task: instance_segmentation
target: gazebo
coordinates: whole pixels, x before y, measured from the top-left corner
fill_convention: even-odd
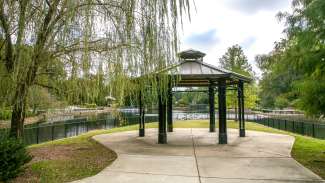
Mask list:
[[[227,144],[227,128],[226,115],[227,111],[226,100],[226,91],[228,86],[236,89],[238,93],[238,110],[239,132],[239,137],[245,137],[244,102],[244,83],[249,83],[252,79],[237,73],[223,69],[218,68],[212,65],[203,62],[203,57],[207,54],[192,49],[183,51],[178,54],[179,59],[179,63],[170,67],[163,69],[163,72],[167,74],[169,78],[178,78],[178,81],[173,84],[170,82],[168,89],[167,95],[163,96],[158,93],[158,139],[159,144],[167,144],[167,132],[173,132],[172,103],[173,87],[208,87],[210,121],[209,128],[209,132],[215,132],[215,94],[217,91],[218,97],[218,112],[219,132],[218,136],[219,140],[219,144]],[[141,95],[140,93],[139,102],[139,112],[140,116],[139,125],[139,136],[141,137],[145,136],[145,111]],[[168,97],[165,99],[162,97]]]

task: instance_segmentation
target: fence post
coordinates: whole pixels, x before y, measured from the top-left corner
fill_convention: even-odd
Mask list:
[[[276,119],[272,118],[272,127],[275,128],[275,120]]]
[[[67,136],[67,130],[66,123],[64,123],[64,129],[65,139]]]
[[[54,138],[54,125],[52,123],[51,130],[51,136],[52,134],[51,139],[53,142]]]
[[[85,122],[86,127],[86,131],[87,133],[89,129],[88,128],[88,124],[86,120]]]
[[[39,141],[39,125],[37,125],[36,132],[36,142],[38,145]]]
[[[285,130],[286,132],[287,130],[287,120],[284,120]]]
[[[312,137],[315,137],[315,123],[312,123]]]
[[[301,124],[302,128],[301,131],[302,129],[301,133],[302,131],[302,135],[305,135],[305,129],[304,125],[305,127],[304,122],[301,122],[302,126]]]
[[[79,134],[79,121],[76,125],[76,136],[80,135]]]

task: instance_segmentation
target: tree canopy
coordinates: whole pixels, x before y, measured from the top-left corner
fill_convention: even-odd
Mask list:
[[[132,85],[127,84],[129,79],[140,74],[146,74],[159,69],[172,62],[178,47],[177,31],[182,16],[189,13],[189,0],[123,0],[119,1],[109,0],[82,0],[78,1],[64,0],[38,0],[34,1],[30,0],[8,1],[0,0],[0,26],[1,60],[0,64],[1,82],[1,100],[5,106],[12,106],[11,136],[22,137],[24,118],[27,106],[28,94],[32,86],[37,85],[49,89],[52,95],[66,99],[71,103],[94,101],[98,100],[103,91],[108,90],[116,95],[115,97],[122,99],[126,92],[135,91]],[[154,81],[149,77],[140,81],[142,83]],[[144,89],[143,86],[136,89]]]
[[[240,45],[236,44],[228,48],[226,52],[219,60],[219,64],[220,64],[222,68],[253,78],[254,76],[251,65],[248,62],[248,60],[243,50]],[[245,107],[248,108],[254,108],[256,107],[257,95],[257,87],[254,82],[245,87],[244,94],[246,96]],[[230,107],[235,108],[238,106],[237,101],[237,92],[238,91],[235,90],[231,91],[227,91],[227,106]]]
[[[219,62],[222,68],[229,70],[248,76],[253,76],[252,72],[252,68],[250,64],[249,65],[248,60],[241,47],[237,44],[228,48],[226,52],[219,60]]]
[[[261,83],[261,104],[266,107],[296,107],[305,111],[308,115],[320,116],[325,114],[325,25],[325,1],[321,0],[293,0],[293,13],[283,12],[278,14],[279,19],[286,23],[286,29],[284,30],[286,34],[286,38],[276,44],[274,50],[267,55],[259,56],[256,59],[263,72]]]

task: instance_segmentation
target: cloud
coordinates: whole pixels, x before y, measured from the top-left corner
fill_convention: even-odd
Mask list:
[[[249,14],[253,14],[257,12],[262,10],[271,11],[277,10],[284,6],[285,6],[288,4],[288,0],[226,0],[226,4],[229,8],[234,9],[241,12]]]
[[[200,33],[193,33],[188,36],[185,39],[185,43],[190,46],[195,47],[207,48],[212,47],[220,41],[216,35],[216,29],[210,29],[210,30]]]
[[[180,34],[180,50],[185,50],[191,48],[199,50],[207,54],[203,60],[209,64],[218,65],[218,60],[227,50],[227,48],[235,44],[240,44],[243,48],[244,52],[253,68],[256,73],[260,74],[260,72],[254,61],[255,54],[269,53],[274,48],[274,42],[285,36],[283,33],[284,25],[277,20],[276,15],[279,11],[291,11],[291,0],[255,0],[255,4],[252,0],[195,0],[196,9],[192,8],[191,21],[184,21],[183,30]],[[281,1],[283,1],[283,7]]]
[[[252,36],[253,37],[248,37],[242,42],[240,44],[244,49],[248,49],[256,42],[257,38]]]

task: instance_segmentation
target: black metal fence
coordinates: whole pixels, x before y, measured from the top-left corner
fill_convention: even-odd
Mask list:
[[[320,139],[325,139],[325,123],[319,123],[312,121],[306,121],[306,119],[302,119],[300,120],[296,118],[288,119],[287,120],[288,116],[286,116],[286,119],[281,119],[281,116],[275,116],[271,114],[265,113],[260,113],[252,111],[245,111],[245,121],[254,122],[259,124],[277,129],[286,131],[298,134],[312,137]],[[196,113],[187,113],[185,114],[177,114],[173,117],[180,120],[201,119],[209,119],[209,114],[199,113],[201,115],[195,115]],[[227,112],[227,120],[235,120],[236,116],[234,112]],[[218,112],[216,112],[216,119],[218,119]]]
[[[255,122],[262,125],[282,130],[295,133],[297,134],[304,135],[312,137],[321,139],[325,139],[325,124],[318,123],[304,122],[296,120],[280,119],[261,114],[256,114],[252,116],[254,117],[246,120]]]
[[[132,117],[120,118],[112,118],[92,120],[87,120],[86,118],[82,119],[71,120],[63,122],[58,122],[47,124],[34,125],[31,127],[24,127],[24,142],[28,145],[41,143],[45,142],[79,135],[87,132],[92,130],[103,129],[110,129],[116,127],[126,126],[136,124],[138,124],[139,118],[136,116]],[[146,116],[145,118],[146,122],[154,122],[158,120],[157,116]],[[0,129],[0,134],[5,135],[4,134],[8,133],[8,129]]]
[[[92,130],[101,129],[110,129],[116,127],[138,124],[139,120],[139,116],[131,116],[133,117],[115,118],[111,118],[92,120],[88,120],[85,118],[47,124],[33,125],[29,127],[25,127],[24,132],[24,140],[27,145],[36,144],[44,142],[51,141],[68,137],[76,136],[87,132]],[[314,138],[325,139],[325,124],[321,124],[305,122],[295,120],[281,119],[275,118],[262,113],[256,113],[247,111],[245,115],[245,120],[248,121],[257,123],[266,126],[303,135],[314,137]],[[201,111],[197,112],[191,112],[177,113],[173,114],[174,121],[175,120],[208,119],[210,114]],[[155,122],[159,120],[157,115],[151,115],[149,116],[145,116],[145,123]],[[236,119],[236,115],[233,113],[227,113],[227,119],[232,120]],[[8,129],[0,129],[0,134],[6,134]],[[216,117],[219,115],[216,113]]]

